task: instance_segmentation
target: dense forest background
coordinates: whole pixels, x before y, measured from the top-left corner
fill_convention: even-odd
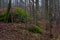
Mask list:
[[[1,36],[4,34],[6,33],[7,34],[2,37],[6,38],[5,37],[6,35],[9,37],[11,37],[7,35],[8,34],[10,35],[8,31],[7,33],[7,30],[10,31],[11,34],[11,30],[14,30],[18,32],[16,33],[17,32],[12,31],[13,34],[11,35],[14,35],[14,39],[16,35],[17,34],[17,39],[15,40],[19,39],[20,40],[24,39],[22,40],[28,40],[28,39],[26,39],[30,37],[30,33],[31,34],[31,39],[29,39],[30,40],[60,40],[60,0],[0,0],[0,25],[1,33],[2,35]],[[22,34],[24,36],[20,36],[21,34],[19,34],[20,31],[23,31],[23,32]],[[0,39],[5,40],[2,38],[0,38]],[[5,33],[2,34],[2,32],[3,32]],[[38,33],[38,34],[34,34],[37,33]],[[6,30],[4,31],[2,30]],[[25,30],[24,32],[23,30]],[[29,32],[33,32],[31,33]],[[16,34],[14,34],[15,32]],[[39,36],[37,35],[39,34]],[[33,39],[32,37],[33,35]],[[25,33],[26,32],[26,35]],[[27,35],[29,36],[26,36]],[[22,37],[24,38],[21,38]]]

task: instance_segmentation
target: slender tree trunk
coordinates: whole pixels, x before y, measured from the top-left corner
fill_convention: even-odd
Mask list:
[[[1,7],[1,0],[0,1],[0,9]]]
[[[30,16],[32,16],[31,13],[32,15],[32,10],[31,1],[29,0],[29,6],[28,11],[29,9]],[[31,20],[30,25],[32,22]]]
[[[48,26],[48,16],[47,18],[48,14],[48,0],[45,0],[45,11],[46,15],[45,13],[46,25],[46,31],[49,27]]]
[[[50,40],[50,35],[49,37],[50,34],[48,32],[50,28],[48,22],[48,16],[47,18],[48,14],[48,0],[45,0],[45,13],[46,25],[46,29],[47,35],[45,36],[47,36],[46,40]]]
[[[45,0],[45,13],[48,13],[46,14],[46,19],[48,20],[46,21],[47,23],[46,23],[46,28],[47,28],[48,36],[47,36],[48,37],[47,40],[51,40],[53,36],[52,34],[52,21],[54,20],[52,19],[52,13],[53,13],[53,5],[52,5],[53,4],[53,1],[52,0]],[[48,2],[48,1],[50,1]],[[49,5],[48,5],[49,4]],[[49,6],[49,7],[48,7]]]
[[[34,0],[32,0],[32,10],[33,20],[33,24],[36,24],[36,21],[34,9]]]
[[[53,18],[52,19],[53,14],[52,16],[53,12],[53,0],[49,0],[49,24],[50,28],[49,26],[50,30],[49,28],[50,32],[50,38],[52,39],[53,38],[52,29],[53,28],[52,24]]]
[[[8,20],[10,13],[11,4],[11,0],[9,0],[7,11],[7,18],[8,16],[7,21],[8,23]]]
[[[38,21],[39,15],[39,0],[36,0],[36,16],[35,14],[36,18],[36,25],[38,25]]]

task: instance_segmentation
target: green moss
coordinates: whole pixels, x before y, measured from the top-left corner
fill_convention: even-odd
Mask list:
[[[42,34],[42,30],[39,26],[35,25],[35,26],[31,28],[27,28],[27,30],[33,33],[37,33]]]
[[[8,15],[7,14],[6,12],[3,12],[2,14],[0,14],[0,21],[2,21],[2,20],[4,21],[7,22],[8,20],[13,20],[15,22],[16,21],[19,20],[19,22],[23,21],[23,22],[30,21],[31,20],[31,17],[30,14],[26,11],[20,8],[16,8],[16,11],[15,12],[10,12],[10,13],[8,13]],[[13,16],[11,17],[11,16]],[[13,17],[13,19],[12,18]],[[8,15],[9,15],[9,16]],[[8,17],[7,16],[8,16]]]
[[[24,22],[32,20],[29,18],[32,18],[28,12],[27,11],[20,8],[16,8],[16,13],[15,14],[17,15],[14,16],[16,20],[17,19],[21,21],[25,21]]]
[[[7,17],[6,12],[4,12],[0,14],[0,21],[5,21],[7,18],[6,19],[6,15]]]

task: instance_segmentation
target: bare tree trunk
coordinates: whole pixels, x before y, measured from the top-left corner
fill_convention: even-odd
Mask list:
[[[8,16],[7,21],[8,23],[8,19],[10,15],[10,11],[11,5],[11,0],[9,0],[7,11],[7,18]]]
[[[50,27],[48,23],[49,19],[48,18],[49,14],[48,16],[48,0],[45,0],[45,13],[46,25],[46,29],[47,35],[45,36],[47,36],[46,40],[51,40],[50,37],[50,33],[47,33],[51,31],[49,31],[50,29]]]
[[[29,1],[29,6],[28,11],[29,9],[30,16],[33,16],[31,15],[32,13],[32,5],[30,4],[32,4],[30,0]],[[31,20],[30,25],[32,22]]]
[[[53,28],[52,24],[53,18],[52,19],[53,14],[52,16],[53,12],[53,0],[49,0],[49,26],[50,30],[49,28],[50,32],[50,38],[52,39],[53,38],[52,29]]]
[[[2,6],[3,4],[3,0],[0,0],[0,8],[4,7]]]
[[[1,7],[1,0],[0,1],[0,9]]]
[[[39,15],[39,0],[36,0],[36,16],[35,14],[36,18],[36,25],[38,25],[38,21]]]
[[[54,20],[52,19],[52,13],[53,13],[53,5],[52,5],[53,4],[53,1],[52,0],[49,0],[49,3],[48,0],[45,0],[45,13],[46,13],[46,28],[48,33],[47,40],[51,40],[53,38],[53,35],[52,35],[52,21]],[[49,4],[49,5],[48,5]],[[49,7],[48,7],[49,6]]]
[[[36,16],[34,8],[34,0],[32,0],[32,10],[33,20],[33,24],[37,25],[36,24],[36,19],[35,14]]]
[[[48,14],[48,0],[45,0],[45,11],[46,15],[45,13],[46,25],[46,31],[48,28],[48,16],[47,18]]]

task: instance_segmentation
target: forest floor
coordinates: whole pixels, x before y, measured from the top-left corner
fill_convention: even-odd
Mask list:
[[[22,29],[21,29],[18,27],[32,27],[32,24],[27,24],[28,25],[26,26],[27,25],[23,23],[22,24],[20,23],[4,23],[0,22],[0,40],[47,40],[48,35],[47,34],[48,31],[46,31],[45,26],[45,24],[43,22],[40,24],[42,29],[43,29],[43,34],[41,35],[42,34],[38,34],[32,33],[26,30]],[[53,24],[53,28],[51,29],[52,31],[53,36],[53,40],[60,40],[60,24],[59,26],[55,24]]]
[[[35,34],[23,29],[18,28],[21,27],[25,26],[26,28],[25,24],[20,24],[16,23],[12,24],[8,23],[10,24],[4,23],[0,23],[0,40],[40,40],[40,36],[42,35],[38,34]],[[29,24],[28,23],[28,25],[29,25]]]

